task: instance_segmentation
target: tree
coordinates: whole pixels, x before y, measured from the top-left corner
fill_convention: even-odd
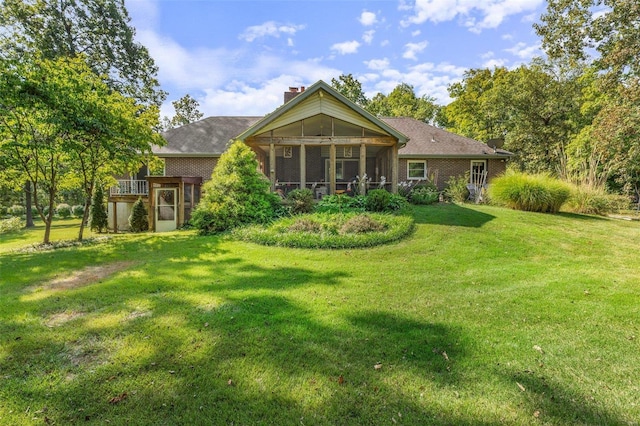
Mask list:
[[[486,142],[493,138],[503,138],[506,133],[506,126],[508,119],[507,109],[504,104],[506,100],[503,95],[505,83],[505,77],[508,73],[507,69],[503,67],[491,69],[471,69],[465,72],[462,80],[449,86],[448,91],[453,101],[443,108],[439,120],[440,125],[455,133]]]
[[[583,164],[585,156],[599,168],[601,173],[610,178],[610,183],[627,192],[638,187],[637,156],[639,141],[636,135],[640,133],[640,121],[637,116],[640,109],[640,97],[638,93],[640,82],[640,4],[635,0],[550,0],[548,4],[546,13],[542,15],[540,24],[535,25],[536,31],[542,38],[544,48],[550,58],[564,57],[573,63],[584,61],[595,70],[595,91],[602,91],[592,122],[587,125],[573,143],[574,152],[582,154]]]
[[[178,127],[200,120],[205,115],[198,110],[199,102],[188,94],[178,100],[172,102],[176,114],[170,119],[168,117],[164,117],[163,122],[163,129],[166,130]]]
[[[548,172],[564,175],[563,169],[566,164],[566,147],[572,134],[578,130],[581,101],[581,87],[578,77],[580,70],[566,69],[559,65],[536,61],[529,65],[510,71],[504,68],[472,70],[467,72],[462,82],[453,85],[448,89],[454,101],[444,108],[445,121],[449,130],[485,142],[493,138],[505,138],[505,148],[518,154],[511,160],[519,169],[533,173]]]
[[[541,16],[541,23],[533,26],[542,38],[543,47],[550,58],[566,58],[574,63],[585,61],[594,63],[599,70],[606,72],[610,81],[625,81],[630,77],[640,77],[640,31],[638,20],[640,13],[640,3],[636,0],[549,0],[547,6],[547,12]]]
[[[435,102],[435,98],[424,95],[420,97],[416,96],[413,86],[405,83],[401,83],[388,95],[379,93],[374,96],[367,106],[367,110],[376,116],[391,117],[409,117],[421,121],[429,123],[434,122],[440,108]]]
[[[144,107],[108,88],[88,67],[82,57],[73,59],[61,58],[53,61],[40,59],[18,62],[0,59],[0,149],[0,158],[15,173],[21,173],[31,185],[34,204],[45,224],[44,242],[48,244],[52,214],[55,198],[61,188],[80,187],[85,191],[86,199],[90,200],[96,178],[139,165],[141,155],[150,152],[152,144],[161,142],[161,138],[151,130],[157,116],[151,107]],[[82,239],[83,221],[80,228],[79,239]],[[46,195],[43,205],[40,191]],[[85,213],[90,209],[87,202]]]
[[[332,78],[331,83],[333,88],[350,100],[361,107],[366,109],[370,101],[365,95],[362,88],[362,84],[351,74],[341,74],[338,79]]]
[[[166,95],[159,87],[156,65],[145,47],[135,41],[135,29],[129,25],[130,19],[123,0],[32,0],[27,2],[20,0],[5,0],[0,3],[0,58],[19,60],[26,55],[51,60],[62,58],[83,58],[97,76],[104,77],[107,86],[125,96],[135,99],[138,104],[148,107],[147,116],[154,115],[154,128],[159,125],[158,110]],[[23,184],[33,186],[33,193],[26,192],[26,197],[34,197],[37,191],[35,182]],[[82,225],[79,232],[79,239],[82,239]],[[85,200],[90,201],[90,192]]]
[[[272,219],[276,207],[279,203],[279,198],[274,194],[270,192],[270,185],[267,179],[258,170],[256,155],[251,149],[241,141],[235,141],[221,156],[212,174],[211,178],[203,187],[203,196],[192,216],[191,222],[203,233],[212,233],[224,231],[247,223],[264,223]]]
[[[141,232],[149,230],[148,214],[143,201],[142,198],[138,198],[138,199],[133,205],[131,214],[128,221],[129,221],[130,229],[133,232]]]
[[[3,29],[0,39],[0,55],[7,57],[19,57],[25,52],[38,52],[44,59],[54,59],[62,57],[74,58],[82,55],[88,64],[97,75],[106,76],[108,86],[126,96],[132,97],[142,104],[159,106],[167,95],[159,89],[159,84],[156,78],[157,68],[147,49],[135,41],[135,29],[129,25],[130,18],[122,0],[4,0],[0,5],[0,25]]]
[[[91,230],[101,233],[107,230],[108,224],[108,218],[104,200],[104,193],[102,185],[98,184],[93,193],[89,217],[89,225]]]

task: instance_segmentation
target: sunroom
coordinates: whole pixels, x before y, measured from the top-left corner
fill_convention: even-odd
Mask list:
[[[384,188],[392,192],[396,191],[398,178],[398,149],[406,143],[407,137],[349,101],[323,82],[318,82],[254,125],[238,137],[254,149],[258,156],[260,170],[270,179],[272,190],[286,194],[290,189],[311,188],[317,197],[329,194],[338,194],[346,192],[363,193],[372,188]]]

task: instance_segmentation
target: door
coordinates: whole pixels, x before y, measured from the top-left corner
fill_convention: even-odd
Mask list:
[[[158,232],[163,232],[175,230],[177,227],[177,188],[161,188],[155,190],[156,198],[155,231]]]

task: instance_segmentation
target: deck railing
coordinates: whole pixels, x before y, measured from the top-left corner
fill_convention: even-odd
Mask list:
[[[145,180],[132,180],[118,180],[116,185],[112,186],[110,189],[110,195],[114,196],[121,195],[148,195],[148,182]]]

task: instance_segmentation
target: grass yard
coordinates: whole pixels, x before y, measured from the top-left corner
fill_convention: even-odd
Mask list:
[[[16,238],[0,235],[0,425],[82,424],[181,425],[227,424],[242,425],[496,425],[638,425],[640,417],[640,223],[566,214],[550,215],[514,211],[488,206],[435,205],[415,208],[416,232],[399,243],[368,249],[328,251],[268,247],[187,232],[118,236],[100,244],[39,252],[15,252]]]

